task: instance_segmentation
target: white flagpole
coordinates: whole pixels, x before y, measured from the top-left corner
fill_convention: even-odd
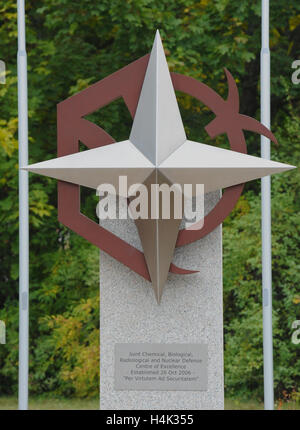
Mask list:
[[[273,352],[272,329],[272,268],[271,245],[271,186],[270,175],[261,179],[261,195],[262,233],[262,286],[263,308],[263,345],[264,367],[264,406],[266,410],[274,410],[273,369]],[[269,0],[262,0],[262,14],[261,29],[262,33],[261,62],[261,122],[268,128],[270,128],[270,61],[269,38]],[[270,159],[270,140],[261,135],[261,154],[262,158]]]
[[[19,141],[19,410],[28,410],[28,350],[29,344],[28,340],[29,318],[29,231],[28,206],[28,172],[20,169],[22,167],[28,165],[28,119],[27,84],[27,59],[26,48],[25,25],[25,4],[24,0],[18,0],[17,4],[18,12],[18,53],[17,57],[18,69],[18,101]]]

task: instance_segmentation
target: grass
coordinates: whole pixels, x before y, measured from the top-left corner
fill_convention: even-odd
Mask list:
[[[31,397],[29,400],[29,409],[32,410],[99,410],[99,399],[61,399],[41,397]],[[226,399],[225,400],[225,410],[263,410],[263,404],[254,400],[246,401],[241,401],[237,399]],[[16,410],[18,407],[18,402],[16,397],[0,397],[0,410]],[[300,403],[290,401],[288,402],[275,402],[275,409],[284,410],[300,410]]]
[[[228,410],[263,410],[264,406],[262,402],[260,402],[253,400],[246,401],[242,401],[238,399],[234,399],[226,398],[225,401],[225,409]],[[276,401],[274,407],[275,410],[300,410],[300,403],[298,403],[294,401]]]
[[[32,410],[95,410],[99,409],[99,399],[61,399],[41,397],[33,397],[29,399],[29,409]],[[16,397],[0,397],[0,410],[13,410],[18,409],[18,401]]]

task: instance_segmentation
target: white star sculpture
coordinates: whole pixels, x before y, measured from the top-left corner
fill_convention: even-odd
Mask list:
[[[26,169],[32,172],[94,189],[103,183],[110,183],[118,189],[119,176],[127,176],[128,186],[138,183],[143,183],[149,187],[151,183],[186,184],[204,184],[204,192],[210,192],[283,171],[290,170],[292,166],[188,140],[186,136],[163,48],[159,33],[157,32],[151,53],[129,139],[124,141],[30,165]],[[156,297],[159,303],[162,294],[162,290],[167,278],[177,238],[181,219],[158,219],[136,220],[147,265]]]

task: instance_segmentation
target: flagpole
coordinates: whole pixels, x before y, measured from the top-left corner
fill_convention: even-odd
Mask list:
[[[262,286],[263,308],[263,346],[264,368],[264,406],[266,410],[274,410],[273,367],[273,351],[272,328],[272,267],[271,244],[271,186],[270,175],[261,179],[261,204],[262,226]],[[261,49],[261,121],[266,127],[270,129],[270,61],[269,38],[269,0],[262,0],[262,11],[261,30],[262,34],[261,41],[262,44]],[[261,135],[261,156],[266,159],[270,159],[270,140]]]
[[[28,165],[28,119],[27,84],[27,60],[26,47],[25,24],[25,4],[24,0],[18,0],[17,4],[18,14],[18,52],[17,56],[18,72],[18,113],[19,129],[18,128],[19,137],[19,410],[28,410],[28,350],[29,344],[28,340],[29,320],[29,235],[28,202],[28,172],[20,168]]]

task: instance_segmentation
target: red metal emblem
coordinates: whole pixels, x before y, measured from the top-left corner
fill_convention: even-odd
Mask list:
[[[113,101],[122,97],[132,117],[134,118],[149,58],[148,54],[88,88],[58,104],[58,157],[68,155],[79,151],[79,140],[90,149],[114,143],[114,139],[100,127],[85,119],[85,116],[107,105]],[[270,131],[256,120],[239,113],[239,98],[236,84],[231,74],[225,69],[228,85],[228,96],[227,100],[222,99],[217,93],[206,85],[192,78],[171,72],[172,83],[175,89],[194,97],[203,103],[215,113],[215,119],[209,124],[205,128],[210,137],[214,138],[220,134],[226,133],[229,141],[231,150],[246,153],[247,149],[243,130],[250,130],[264,135],[277,144],[276,138]],[[80,211],[80,186],[58,180],[58,217],[59,221],[146,279],[151,281],[143,253],[85,216]],[[204,219],[204,227],[199,230],[180,230],[176,246],[182,246],[193,242],[204,237],[220,225],[233,209],[243,190],[243,183],[232,187],[226,188],[220,200],[214,208]],[[171,263],[170,272],[178,274],[186,274],[194,272],[182,269]]]

